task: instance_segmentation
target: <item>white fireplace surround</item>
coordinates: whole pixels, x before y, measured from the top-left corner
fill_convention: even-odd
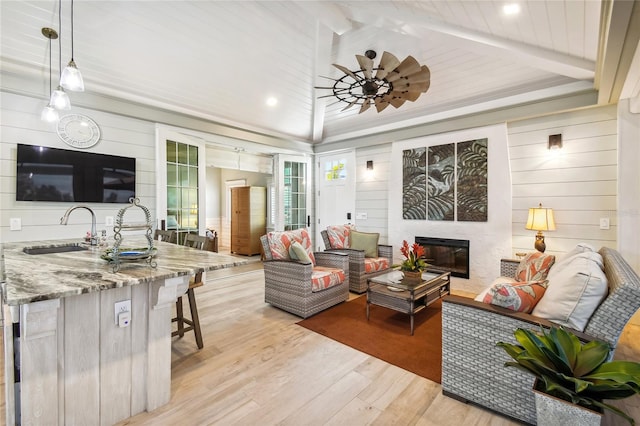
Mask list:
[[[388,229],[389,242],[394,248],[394,263],[399,263],[402,258],[399,249],[404,239],[411,244],[415,235],[425,235],[437,238],[465,239],[470,241],[470,279],[451,277],[452,289],[477,293],[490,284],[499,274],[500,258],[511,258],[512,199],[506,124],[497,125],[395,142],[392,144],[391,165],[389,180]],[[403,220],[402,212],[402,150],[459,142],[483,138],[488,138],[488,222],[431,221],[427,220]]]

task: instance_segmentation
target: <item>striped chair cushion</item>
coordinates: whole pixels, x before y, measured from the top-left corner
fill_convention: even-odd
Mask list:
[[[312,292],[318,292],[339,284],[345,281],[345,274],[343,270],[329,267],[315,266],[312,273]]]
[[[382,257],[375,258],[364,258],[365,269],[365,273],[370,274],[368,273],[376,272],[388,269],[390,265],[389,264],[389,259]]]

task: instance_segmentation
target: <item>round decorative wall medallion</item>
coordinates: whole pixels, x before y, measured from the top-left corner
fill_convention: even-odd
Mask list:
[[[100,130],[96,122],[91,118],[81,114],[69,114],[60,118],[57,125],[57,133],[60,139],[67,144],[73,147],[80,148],[88,148],[95,145],[100,140]]]

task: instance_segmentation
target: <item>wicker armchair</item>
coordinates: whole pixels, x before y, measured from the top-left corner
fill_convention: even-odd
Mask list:
[[[497,341],[507,341],[516,344],[513,333],[517,328],[535,329],[541,326],[547,328],[558,325],[529,314],[520,313],[457,296],[447,296],[443,299],[442,308],[443,321],[442,328],[442,386],[444,394],[466,402],[472,402],[524,422],[535,424],[536,418],[534,395],[532,391],[533,376],[517,369],[504,367],[504,362],[512,360],[503,350],[495,345]],[[609,288],[609,294],[592,315],[583,333],[573,331],[585,341],[596,339],[608,342],[614,350],[621,332],[631,317],[640,307],[640,279],[617,251],[604,247],[598,252],[602,255]],[[502,261],[501,276],[513,276],[514,269],[512,261]]]
[[[367,289],[367,279],[371,278],[384,273],[389,272],[389,269],[382,270],[370,273],[366,273],[365,266],[365,255],[364,251],[344,248],[339,249],[335,249],[331,247],[330,241],[326,230],[322,230],[321,233],[326,251],[342,253],[348,254],[349,258],[349,290],[356,293],[364,293]],[[393,250],[391,245],[378,245],[378,253],[379,257],[383,257],[388,259],[388,264],[392,266],[393,260]]]
[[[312,291],[312,276],[314,267],[312,263],[307,263],[296,260],[275,260],[271,253],[269,244],[266,234],[260,238],[264,253],[265,297],[265,302],[301,317],[305,318],[347,300],[349,293],[349,257],[345,254],[321,252],[313,252],[317,266],[341,269],[344,273],[344,279],[341,283],[319,291]]]

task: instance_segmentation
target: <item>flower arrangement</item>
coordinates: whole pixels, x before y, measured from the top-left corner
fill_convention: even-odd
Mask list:
[[[422,245],[415,243],[410,246],[406,240],[404,240],[400,250],[405,259],[399,266],[402,271],[421,272],[429,265],[425,262],[424,257],[426,253],[425,249]]]

